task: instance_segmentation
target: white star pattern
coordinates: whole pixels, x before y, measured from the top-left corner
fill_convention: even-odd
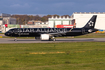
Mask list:
[[[93,26],[94,22],[91,21],[87,24],[89,24],[89,26]]]

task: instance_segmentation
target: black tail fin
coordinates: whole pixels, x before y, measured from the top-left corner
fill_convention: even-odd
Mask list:
[[[83,28],[94,28],[97,16],[98,15],[93,15],[92,17]]]

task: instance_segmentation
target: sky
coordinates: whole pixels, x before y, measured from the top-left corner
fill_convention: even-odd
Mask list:
[[[105,0],[1,0],[0,3],[0,13],[15,14],[32,14],[39,15],[37,14],[44,15],[55,15],[53,14],[62,15],[72,15],[74,11],[75,12],[105,12]]]

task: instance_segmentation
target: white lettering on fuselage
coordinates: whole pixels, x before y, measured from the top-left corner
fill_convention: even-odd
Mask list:
[[[24,29],[21,28],[16,30],[19,30],[16,32],[24,32],[22,33],[27,32],[32,32],[30,33],[35,32],[42,32],[49,33],[52,32],[50,33],[59,32],[57,33],[61,32],[65,32],[69,31],[71,28],[68,30],[66,29],[68,28],[22,28]]]
[[[17,35],[29,35],[29,33],[20,33]]]

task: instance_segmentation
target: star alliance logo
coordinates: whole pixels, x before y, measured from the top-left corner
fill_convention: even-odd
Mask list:
[[[93,26],[94,22],[91,21],[87,24],[89,24],[89,26]]]

